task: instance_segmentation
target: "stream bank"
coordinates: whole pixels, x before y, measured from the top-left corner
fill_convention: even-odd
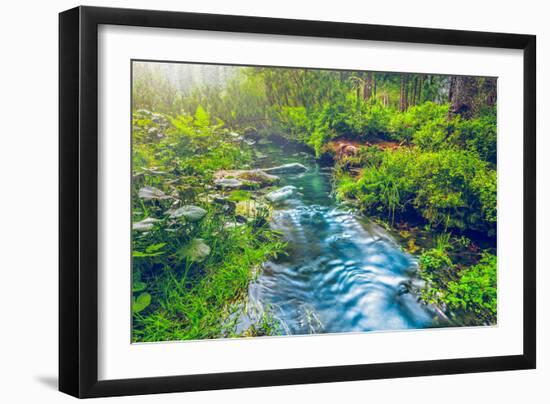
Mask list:
[[[424,328],[448,325],[440,310],[433,306],[422,303],[415,291],[423,286],[418,274],[418,259],[403,248],[389,232],[379,225],[337,201],[332,190],[333,167],[319,162],[302,146],[275,139],[265,140],[255,146],[255,153],[261,157],[256,165],[261,168],[297,163],[307,167],[307,171],[280,174],[279,188],[291,190],[285,198],[272,203],[271,228],[282,234],[287,245],[283,253],[276,258],[263,264],[255,280],[249,285],[246,315],[241,316],[239,329],[244,330],[265,318],[265,312],[275,323],[279,334],[287,335],[371,331]]]

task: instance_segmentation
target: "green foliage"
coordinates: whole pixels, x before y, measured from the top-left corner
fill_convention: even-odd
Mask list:
[[[338,186],[336,190],[336,194],[337,198],[341,200],[346,199],[358,199],[358,188],[356,185],[356,180],[346,173],[344,173],[339,177],[338,182]]]
[[[151,303],[151,296],[149,293],[145,292],[140,294],[133,301],[132,308],[134,313],[139,313],[145,310]]]
[[[285,134],[288,138],[299,141],[306,142],[308,138],[309,133],[314,130],[314,123],[312,119],[308,114],[307,109],[303,106],[282,106],[277,113],[277,116],[279,120],[279,131]]]
[[[226,323],[239,309],[238,300],[246,293],[248,286],[254,275],[252,270],[281,249],[282,245],[266,225],[256,229],[251,225],[246,225],[233,229],[224,229],[220,222],[216,227],[219,233],[213,234],[208,231],[204,235],[206,243],[212,246],[212,252],[203,262],[182,262],[179,270],[176,266],[168,267],[169,261],[165,263],[162,271],[149,274],[156,305],[144,316],[135,316],[133,337],[135,341],[149,341],[199,339],[232,336],[232,329]]]
[[[415,212],[432,226],[447,228],[484,231],[490,234],[494,233],[496,221],[496,172],[471,152],[455,150],[443,150],[435,152],[425,152],[416,148],[405,148],[395,151],[387,150],[382,152],[380,161],[380,152],[374,152],[372,160],[374,164],[365,166],[360,176],[355,182],[346,177],[338,186],[338,196],[357,199],[364,211],[390,215],[392,217],[397,213]]]
[[[132,256],[135,257],[152,257],[159,256],[163,254],[162,248],[166,245],[165,241],[164,243],[159,243],[150,245],[146,247],[144,252],[138,251],[136,250],[132,251]]]
[[[447,282],[452,274],[453,267],[453,263],[446,250],[438,246],[437,247],[423,251],[419,258],[419,276],[427,282],[428,287],[424,288],[421,293],[421,298],[426,302],[437,305],[441,304]]]
[[[327,142],[342,134],[365,138],[370,135],[380,134],[386,131],[389,120],[389,112],[375,101],[357,104],[355,100],[348,97],[320,105],[309,111],[303,106],[294,107],[282,106],[278,115],[280,132],[290,139],[304,142],[314,149],[318,158],[322,153]]]
[[[432,102],[424,102],[426,103],[414,106],[402,113],[394,112],[392,116],[389,131],[390,138],[399,141],[409,142],[426,151],[438,151],[443,149],[460,150],[467,150],[477,154],[482,160],[496,164],[496,108],[488,108],[482,111],[481,115],[475,119],[464,120],[459,116],[449,117],[449,104],[438,105]]]
[[[195,111],[195,121],[198,126],[206,127],[213,117],[224,121],[232,128],[264,134],[276,133],[280,136],[307,144],[321,156],[325,144],[335,137],[344,135],[365,140],[383,137],[406,143],[412,143],[427,151],[453,148],[477,153],[482,160],[496,163],[496,112],[494,107],[482,106],[472,120],[464,120],[459,116],[451,117],[449,113],[448,95],[450,82],[448,76],[405,74],[412,95],[412,84],[416,85],[413,99],[408,95],[406,111],[399,111],[401,74],[333,71],[326,70],[246,67],[218,67],[219,73],[209,72],[209,78],[184,92],[178,89],[174,81],[167,79],[171,74],[167,72],[163,75],[160,66],[137,63],[134,70],[134,83],[133,87],[134,109],[146,108],[176,116],[185,111]],[[480,93],[474,96],[476,105],[481,105],[484,95]],[[369,74],[372,81],[370,94],[365,93]],[[189,82],[194,83],[196,73],[190,73]],[[231,68],[232,74],[222,73]]]
[[[434,248],[423,252],[419,260],[420,264],[420,268],[430,277],[438,271],[450,269],[453,265],[451,260],[448,255],[445,251],[438,248]]]
[[[132,292],[138,292],[142,291],[146,289],[147,285],[145,282],[139,281],[134,281],[133,283]]]
[[[424,141],[426,136],[431,130],[435,129],[439,132],[446,130],[449,107],[448,104],[439,105],[433,102],[426,102],[422,104],[414,106],[402,113],[398,112],[393,112],[389,125],[392,139],[410,142],[415,138],[416,141]],[[419,143],[415,142],[417,145],[421,146]],[[440,133],[436,136],[441,137]]]
[[[496,165],[497,153],[496,139],[497,141],[496,108],[484,110],[482,115],[477,118],[469,120],[462,120],[456,125],[456,129],[453,135],[450,139],[450,142],[477,153],[480,158]]]
[[[194,125],[199,128],[203,130],[207,130],[210,125],[210,117],[209,115],[200,104],[197,108],[194,119]]]
[[[467,325],[492,324],[496,323],[497,307],[497,259],[495,255],[485,251],[477,263],[464,267],[454,265],[448,253],[451,247],[449,234],[445,234],[437,240],[437,247],[423,251],[419,259],[420,276],[427,281],[429,286],[422,291],[422,298],[426,301],[446,308],[453,318],[460,317]]]
[[[327,141],[327,140],[331,138],[330,133],[327,126],[319,127],[315,128],[308,140],[307,144],[314,149],[316,157],[319,158],[323,151],[323,147]]]
[[[132,240],[133,272],[133,341],[158,341],[209,338],[224,336],[234,336],[230,321],[244,296],[257,266],[279,252],[284,246],[269,227],[265,213],[259,212],[255,218],[236,227],[226,226],[237,221],[237,217],[218,203],[207,202],[206,196],[212,183],[214,172],[219,169],[241,168],[251,162],[252,150],[243,140],[230,135],[218,119],[216,125],[207,110],[199,104],[193,117],[182,113],[176,116],[155,114],[145,110],[136,111],[134,115],[133,158],[133,222],[137,223],[147,218],[155,219],[154,225],[146,231],[134,230]],[[197,222],[169,216],[174,209],[186,205],[201,207],[209,212]],[[154,186],[162,198],[146,200],[139,197],[139,190],[145,186]],[[248,192],[239,190],[231,193],[230,201],[248,200],[253,196]],[[268,330],[268,326],[259,324],[258,329]]]
[[[361,115],[362,118],[361,125],[358,129],[363,138],[367,139],[370,137],[384,135],[389,132],[389,126],[393,110],[384,107],[380,102],[372,102],[372,100]]]
[[[497,259],[495,255],[485,253],[482,257],[479,263],[463,270],[459,274],[459,280],[448,283],[448,290],[444,297],[444,301],[450,310],[462,311],[468,313],[475,313],[477,317],[482,319],[488,323],[495,323],[497,312]]]

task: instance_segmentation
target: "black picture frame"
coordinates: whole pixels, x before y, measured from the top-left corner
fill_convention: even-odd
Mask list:
[[[495,371],[535,368],[536,364],[536,164],[535,160],[536,136],[536,36],[526,35],[313,21],[176,12],[86,7],[78,7],[59,14],[59,295],[59,387],[61,391],[80,398],[283,385]],[[524,167],[523,355],[472,358],[290,369],[98,381],[98,136],[98,28],[99,24],[317,37],[514,49],[523,50],[524,66],[523,114]]]

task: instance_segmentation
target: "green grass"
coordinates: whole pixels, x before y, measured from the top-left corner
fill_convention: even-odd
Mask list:
[[[246,303],[248,286],[262,263],[276,256],[285,247],[279,237],[268,225],[269,211],[259,210],[254,218],[237,217],[229,207],[236,202],[250,199],[254,196],[249,191],[233,191],[225,205],[209,199],[209,195],[225,193],[212,187],[213,173],[219,169],[242,168],[250,163],[251,150],[244,144],[233,142],[220,121],[213,126],[206,111],[200,107],[194,117],[184,115],[173,117],[142,111],[134,113],[134,139],[133,222],[154,219],[149,229],[133,231],[133,314],[132,339],[135,343],[259,335],[269,335],[278,332],[274,321],[267,312],[247,330],[235,333],[236,323]],[[198,220],[188,220],[183,217],[170,218],[170,211],[191,204],[208,212]],[[155,187],[163,198],[148,200],[139,197],[139,190],[146,186]],[[161,138],[155,135],[163,131]]]
[[[277,238],[265,225],[258,228],[247,225],[231,229],[218,238],[212,247],[217,253],[203,266],[191,277],[170,268],[166,268],[151,277],[150,281],[154,303],[147,312],[134,314],[133,340],[141,342],[214,338],[235,336],[232,331],[232,316],[238,316],[241,303],[245,300],[249,283],[253,278],[256,269],[265,261],[275,256],[282,247],[282,243]],[[262,326],[268,330],[269,321]]]

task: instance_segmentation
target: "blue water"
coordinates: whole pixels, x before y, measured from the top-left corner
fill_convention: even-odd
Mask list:
[[[267,312],[277,321],[283,334],[304,334],[406,329],[431,327],[436,317],[429,307],[419,302],[406,286],[415,280],[418,267],[416,258],[403,251],[390,234],[377,225],[349,209],[339,206],[331,194],[331,172],[329,167],[322,167],[308,154],[294,150],[290,146],[268,145],[261,148],[261,167],[297,161],[310,168],[303,174],[281,175],[281,186],[292,185],[298,189],[292,198],[274,206],[271,226],[281,232],[288,245],[284,255],[273,261],[265,263],[257,278],[249,287],[249,314]]]

